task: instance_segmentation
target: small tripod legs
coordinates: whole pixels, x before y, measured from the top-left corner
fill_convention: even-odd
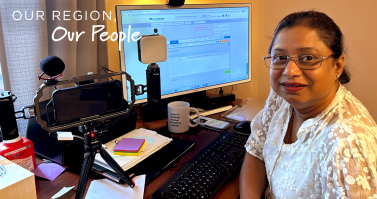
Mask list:
[[[84,133],[85,147],[85,152],[86,152],[82,168],[80,173],[80,177],[76,195],[74,199],[82,199],[83,197],[88,180],[90,172],[92,168],[96,154],[96,153],[100,153],[101,156],[105,161],[117,174],[120,178],[132,188],[135,186],[135,185],[131,178],[117,163],[106,150],[102,148],[102,145],[98,131],[92,129],[85,125],[79,127],[80,131]]]
[[[79,182],[75,199],[82,199],[84,194],[85,190],[88,180],[91,169],[92,168],[96,153],[91,152],[87,152],[85,155],[85,157],[82,168],[80,174]]]

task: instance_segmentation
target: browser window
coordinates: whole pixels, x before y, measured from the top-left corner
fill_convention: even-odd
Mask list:
[[[164,35],[167,39],[167,43],[168,57],[166,62],[158,63],[161,71],[161,93],[162,95],[221,84],[246,79],[249,77],[249,69],[248,65],[249,57],[249,7],[238,7],[236,8],[216,8],[184,9],[154,10],[121,10],[123,32],[128,32],[129,25],[131,25],[131,32],[140,32],[140,35],[152,35],[156,29],[158,33]],[[138,61],[136,42],[123,42],[126,72],[129,73],[135,82],[145,84],[146,80],[145,74],[146,66]],[[146,98],[146,94],[141,96],[136,97],[137,100]]]

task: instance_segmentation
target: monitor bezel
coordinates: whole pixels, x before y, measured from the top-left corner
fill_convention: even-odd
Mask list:
[[[240,80],[211,86],[182,91],[169,94],[161,95],[161,99],[169,98],[171,97],[193,93],[201,91],[205,91],[222,87],[230,86],[239,84],[244,83],[251,82],[252,66],[251,68],[252,44],[252,28],[251,30],[252,24],[252,3],[231,3],[227,4],[186,4],[182,6],[178,7],[174,7],[167,5],[115,5],[116,15],[116,26],[118,32],[122,31],[121,10],[149,10],[172,9],[184,9],[207,8],[224,8],[245,7],[249,7],[249,28],[248,35],[249,39],[248,50],[249,48],[248,59],[249,75],[248,79]],[[120,43],[121,47],[119,51],[118,49],[119,54],[120,66],[120,71],[126,71],[125,60],[123,48],[123,41]],[[123,91],[125,99],[127,99],[127,86],[123,85]],[[147,102],[147,98],[143,99],[137,100],[136,99],[135,104],[143,103]],[[122,76],[122,84],[128,82]],[[145,69],[148,68],[146,64]],[[139,82],[134,82],[137,84]],[[120,16],[120,19],[117,17]]]

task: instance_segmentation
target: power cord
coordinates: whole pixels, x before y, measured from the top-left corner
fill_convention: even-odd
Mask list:
[[[111,72],[115,72],[103,66],[101,66],[102,68],[105,72],[106,73]],[[113,80],[113,79],[110,75],[111,80]]]
[[[223,95],[223,91],[221,86],[220,89],[219,94],[222,95]]]
[[[72,135],[73,137],[84,140],[84,138],[80,136],[74,135]]]

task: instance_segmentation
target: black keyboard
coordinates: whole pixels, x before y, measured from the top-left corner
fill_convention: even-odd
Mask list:
[[[187,198],[193,199],[198,198],[213,198],[215,195],[227,181],[231,177],[238,173],[244,158],[245,151],[244,146],[247,140],[247,136],[230,133],[225,131],[221,134],[196,156],[191,160],[154,193],[152,197],[160,199]]]

